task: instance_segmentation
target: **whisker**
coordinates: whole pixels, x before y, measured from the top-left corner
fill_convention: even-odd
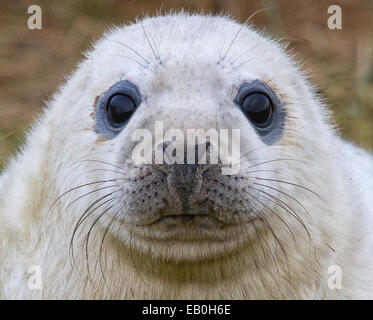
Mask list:
[[[280,193],[284,195],[289,198],[295,202],[300,206],[301,206],[303,210],[307,213],[310,218],[311,218],[311,216],[308,210],[304,207],[302,203],[301,203],[296,199],[288,194],[276,188],[267,185],[254,182],[255,185],[258,185],[267,188],[271,189]],[[262,190],[261,190],[261,191],[265,192]]]
[[[107,282],[103,268],[102,263],[102,255],[103,245],[107,234],[112,224],[116,219],[120,212],[121,211],[117,211],[117,212],[113,217],[106,228],[101,241],[99,252],[99,264],[101,273],[104,280],[105,285],[110,289],[107,283]],[[107,268],[107,262],[106,264],[106,270]],[[105,261],[107,261],[106,259]]]
[[[145,285],[146,283],[141,274],[138,268],[133,255],[132,241],[133,239],[132,229],[130,229],[130,246],[129,244],[131,260],[134,267],[136,271],[136,272],[140,278],[143,282]]]
[[[290,185],[301,188],[313,194],[317,197],[322,201],[325,203],[326,203],[324,199],[319,195],[317,193],[310,189],[301,185],[291,182],[274,179],[264,178],[255,177],[255,179],[267,181],[271,181],[279,183],[282,183]]]
[[[267,247],[272,258],[275,263],[276,268],[277,272],[278,273],[279,273],[279,269],[278,262],[271,248],[265,238],[265,237],[260,236],[263,240],[266,246]],[[258,213],[258,209],[255,208],[256,212],[257,217],[258,216],[257,211]],[[260,232],[259,233],[260,235]]]
[[[145,36],[150,48],[153,53],[154,57],[160,62],[160,57],[158,56],[157,55],[150,41],[147,33],[143,25],[142,21],[140,21],[140,24]]]
[[[121,45],[125,47],[133,52],[137,55],[142,59],[149,65],[150,63],[147,59],[136,50],[124,43],[120,41],[111,39],[109,37],[105,36],[104,36],[106,39],[113,42]]]
[[[256,209],[257,215],[258,217],[259,215],[259,220],[263,222],[264,225],[267,229],[272,235],[275,240],[279,245],[285,257],[286,261],[288,261],[287,255],[285,250],[281,242],[271,226],[258,209],[257,211]],[[279,274],[279,268],[277,260],[275,257],[274,253],[272,253],[272,250],[270,250],[272,254],[272,255],[276,262],[276,267]],[[288,262],[287,263],[288,265]]]
[[[65,192],[56,199],[53,203],[49,209],[50,211],[56,203],[63,197],[69,193],[80,188],[96,184],[111,182],[113,182],[117,180],[118,179],[108,179],[110,180],[105,180],[92,182],[80,185],[72,188]]]
[[[158,59],[160,63],[161,64],[162,64],[161,62],[160,55],[157,45],[154,39],[151,34],[150,32],[149,35],[149,36],[152,41],[154,45],[154,47],[157,53]]]
[[[231,60],[231,64],[234,65],[234,63],[238,61],[239,59],[245,55],[250,51],[254,49],[259,46],[259,44],[255,44],[257,45],[252,46],[244,52],[243,53],[238,55],[238,56],[232,58]]]
[[[131,164],[135,166],[137,169],[138,167],[134,165],[134,160],[130,157],[124,153],[122,152],[111,150],[110,149],[110,153],[117,154],[124,157],[130,161],[131,162],[126,164]],[[107,154],[108,151],[94,151],[96,152],[91,152],[90,155],[102,154],[104,154],[102,153]]]
[[[124,176],[125,174],[126,176],[126,172],[124,172],[108,169],[100,168],[96,168],[98,169],[90,169],[83,172],[86,173],[100,171],[109,172],[119,174]]]
[[[263,237],[259,231],[258,233],[258,228],[257,228],[255,220],[254,219],[253,224],[256,237],[259,241],[262,251],[264,259],[264,264],[266,267],[267,263],[267,256],[263,243]]]
[[[256,151],[264,148],[268,148],[268,146],[259,146],[261,147],[257,147],[255,148],[250,150],[241,156],[240,155],[240,159],[241,159],[246,156]]]
[[[71,202],[70,202],[66,208],[66,210],[68,209],[75,203],[81,199],[86,196],[102,190],[108,189],[109,188],[118,187],[121,185],[115,184],[117,185],[113,185],[100,188],[94,190],[84,194],[85,195],[82,195],[75,199]]]
[[[258,202],[264,207],[267,209],[277,218],[284,224],[291,234],[294,242],[296,246],[296,240],[295,236],[293,232],[289,226],[275,211],[258,199],[258,198],[251,194],[251,197]]]
[[[235,68],[238,68],[242,66],[248,62],[255,60],[255,58],[252,58],[248,59],[242,62],[235,66]]]
[[[247,26],[247,24],[250,20],[251,19],[257,14],[263,11],[272,9],[274,8],[264,8],[257,10],[257,11],[250,15],[240,27],[238,31],[235,35],[228,48],[224,55],[224,56],[219,60],[224,61],[229,52],[232,47],[234,43],[245,26]]]
[[[76,233],[78,230],[80,226],[85,220],[86,218],[92,214],[101,207],[106,204],[115,199],[115,197],[113,197],[108,200],[107,200],[100,204],[90,212],[88,211],[91,209],[97,204],[108,197],[112,195],[112,193],[109,193],[104,196],[94,201],[84,212],[78,220],[73,230],[72,236],[71,236],[69,248],[70,258],[73,263],[73,264],[78,271],[79,269],[77,266],[74,254],[74,246],[73,246]]]
[[[271,194],[259,189],[252,187],[251,188],[271,198],[273,199],[271,199],[265,198],[269,201],[275,204],[283,209],[297,220],[305,230],[309,238],[311,238],[310,234],[308,230],[308,229],[303,221],[294,210],[280,199],[277,197]]]
[[[107,209],[102,212],[94,221],[86,235],[83,241],[83,249],[85,246],[85,254],[87,271],[88,275],[90,275],[89,258],[89,240],[91,232],[96,224],[102,217],[105,214],[114,206],[112,205]]]
[[[148,69],[148,66],[141,63],[135,59],[127,56],[116,54],[110,54],[107,56],[112,56],[124,58],[132,61],[136,63],[142,67],[142,68],[147,69]]]
[[[270,172],[279,174],[282,173],[277,170],[265,169],[260,169],[262,170],[258,170],[250,171],[246,172],[246,174],[253,174],[261,172]]]
[[[124,208],[125,204],[124,202],[110,221],[108,226],[106,228],[102,238],[99,253],[99,264],[101,273],[105,283],[107,286],[106,278],[104,274],[102,263],[102,251],[104,242],[109,230],[114,222],[114,221],[118,219],[118,217]],[[115,200],[117,200],[129,192],[125,193],[124,193]],[[120,253],[118,250],[118,258]],[[121,220],[121,226],[123,221],[124,220]],[[117,236],[118,238],[118,233]],[[120,259],[119,262],[120,264]],[[107,263],[106,266],[107,268]]]
[[[118,166],[102,160],[89,159],[85,159],[74,163],[75,164],[77,164],[83,162],[93,162],[109,165],[121,170],[125,170],[125,168],[123,167]]]
[[[282,158],[284,159],[279,159],[267,160],[260,163],[254,164],[248,167],[248,169],[261,165],[274,162],[283,161],[299,161],[299,160],[288,158]],[[250,161],[249,159],[248,161]]]

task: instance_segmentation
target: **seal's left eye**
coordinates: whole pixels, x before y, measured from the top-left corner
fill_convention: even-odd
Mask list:
[[[120,127],[127,123],[130,118],[136,109],[136,105],[132,98],[126,95],[122,94],[114,94],[109,100],[107,104],[107,113],[108,119],[111,125],[115,127]]]
[[[241,108],[244,113],[247,117],[255,126],[260,128],[264,128],[269,125],[272,119],[273,109],[273,105],[271,101],[268,96],[262,93],[253,93],[246,96],[243,100],[241,104]]]
[[[266,144],[272,144],[280,138],[283,130],[285,116],[286,114],[284,106],[276,94],[269,85],[257,79],[250,82],[246,82],[241,85],[234,100],[235,103],[250,122],[255,131]]]

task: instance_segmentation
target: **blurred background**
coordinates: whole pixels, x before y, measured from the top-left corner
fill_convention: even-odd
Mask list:
[[[0,0],[0,172],[8,157],[16,151],[23,139],[25,131],[33,120],[40,112],[46,99],[51,96],[57,87],[83,57],[82,52],[111,25],[130,22],[136,17],[183,8],[196,12],[229,13],[236,19],[242,22],[260,8],[272,8],[256,14],[252,21],[257,28],[264,29],[274,37],[283,37],[290,42],[289,47],[304,64],[302,68],[312,74],[312,82],[317,85],[320,94],[326,98],[343,136],[368,149],[373,150],[373,0],[323,0],[315,1],[277,0],[168,0],[161,1],[147,0],[86,0],[42,1]],[[42,30],[28,30],[27,25],[27,7],[33,4],[39,5],[42,10]],[[334,3],[342,7],[342,30],[331,30],[327,27],[328,7]]]

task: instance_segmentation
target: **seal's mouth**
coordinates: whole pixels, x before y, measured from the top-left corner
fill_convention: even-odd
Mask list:
[[[166,240],[196,242],[194,241],[226,241],[230,229],[237,230],[245,224],[240,220],[236,221],[233,219],[224,219],[224,215],[219,215],[218,212],[206,210],[189,210],[186,212],[182,211],[176,212],[175,211],[169,212],[161,211],[151,219],[134,224],[138,232],[137,233],[142,237],[153,240]],[[252,221],[246,221],[245,223],[252,223]]]
[[[135,246],[139,251],[153,254],[157,257],[180,260],[200,260],[200,258],[215,257],[237,249],[254,238],[257,232],[255,223],[256,215],[248,213],[243,209],[249,210],[250,203],[236,202],[230,201],[229,194],[233,191],[228,190],[220,195],[209,183],[201,184],[198,189],[191,192],[184,192],[167,188],[166,182],[158,183],[152,194],[144,197],[143,190],[152,182],[143,181],[135,186],[140,198],[132,200],[140,204],[137,208],[124,215],[125,219],[123,225],[129,237],[125,239],[130,247]],[[218,177],[213,181],[214,185],[219,184]],[[230,188],[233,189],[234,181]],[[229,183],[224,180],[222,183]]]
[[[167,203],[167,205],[151,213],[149,211],[145,211],[141,214],[138,215],[137,220],[132,222],[133,225],[138,228],[148,228],[160,230],[166,232],[178,230],[180,231],[189,230],[215,230],[215,231],[224,229],[228,227],[232,227],[255,220],[255,216],[244,218],[238,214],[230,211],[229,207],[222,208],[221,210],[214,208],[214,202],[210,199],[206,199],[183,206],[173,206]]]
[[[180,226],[193,224],[197,224],[202,221],[210,221],[216,223],[224,223],[220,220],[213,214],[209,213],[181,213],[179,214],[161,214],[146,222],[142,223],[136,223],[135,225],[138,227],[150,226],[159,224],[176,223],[180,224]]]
[[[159,227],[172,225],[178,228],[184,228],[193,226],[195,227],[212,229],[214,227],[221,227],[224,225],[232,225],[237,223],[227,217],[233,215],[222,215],[214,209],[211,201],[205,200],[187,206],[175,207],[170,206],[169,204],[151,215],[143,214],[140,222],[139,220],[133,224],[137,227],[150,227],[155,226]]]
[[[149,224],[147,225],[151,225],[159,223],[166,223],[171,221],[176,222],[178,222],[183,225],[184,224],[188,224],[197,223],[197,220],[210,220],[217,223],[222,222],[218,218],[211,214],[196,214],[189,213],[185,214],[175,214],[163,215]]]
[[[229,229],[232,225],[225,222],[219,219],[214,215],[210,213],[205,213],[191,214],[171,214],[159,216],[158,218],[149,223],[139,225],[135,225],[140,232],[141,236],[151,240],[166,240],[194,242],[199,241],[214,241],[218,240],[221,241],[225,238],[226,234],[223,230]]]

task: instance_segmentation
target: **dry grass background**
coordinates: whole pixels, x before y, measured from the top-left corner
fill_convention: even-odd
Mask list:
[[[83,57],[82,52],[87,49],[92,40],[97,39],[108,26],[132,21],[136,17],[140,17],[144,14],[153,14],[160,10],[165,13],[170,10],[183,8],[198,12],[229,13],[238,20],[243,21],[256,10],[263,8],[272,8],[256,15],[252,20],[258,28],[267,30],[272,36],[290,38],[290,50],[298,53],[298,58],[305,62],[303,68],[313,74],[313,81],[318,87],[321,94],[326,97],[341,130],[343,136],[373,151],[373,0],[330,0],[308,1],[282,0],[166,0],[162,1],[142,0],[90,0],[40,1],[0,0],[0,171],[5,161],[18,147],[29,124],[41,110],[43,103]],[[28,30],[27,25],[27,7],[32,4],[39,4],[43,11],[43,30]],[[327,25],[327,7],[335,3],[342,7],[343,23],[343,30],[328,30]]]

